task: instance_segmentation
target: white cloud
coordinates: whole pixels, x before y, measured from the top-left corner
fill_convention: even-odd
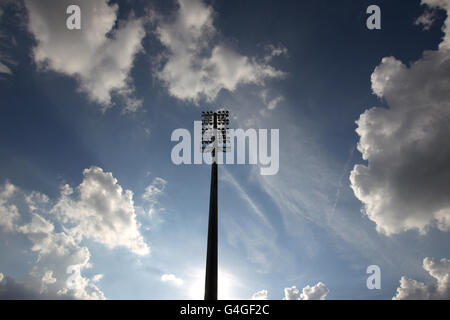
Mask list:
[[[49,270],[51,271],[46,271],[43,277],[42,278],[42,282],[45,284],[52,284],[56,282],[56,278],[53,277],[53,271]]]
[[[8,0],[3,0],[0,4],[0,80],[6,79],[5,75],[8,76],[13,76],[13,69],[18,63],[13,57],[14,55],[13,48],[16,47],[16,41],[14,36],[4,29],[3,30],[3,25],[19,27],[21,23],[19,17],[22,16],[23,8],[21,2]],[[8,16],[4,15],[5,11],[8,11]]]
[[[104,293],[95,284],[102,279],[103,274],[96,274],[90,279],[83,276],[83,271],[91,267],[89,249],[80,242],[85,238],[90,238],[110,248],[122,245],[137,254],[147,254],[149,249],[139,231],[139,225],[137,221],[131,191],[123,190],[111,173],[105,172],[100,168],[92,167],[83,171],[84,179],[77,188],[78,198],[74,194],[73,189],[67,185],[62,187],[61,196],[54,206],[46,195],[38,192],[25,193],[9,182],[0,187],[0,207],[2,231],[18,235],[25,235],[31,243],[31,251],[37,252],[37,259],[29,272],[19,281],[7,276],[0,286],[0,299],[105,299]]]
[[[99,282],[102,278],[103,280],[104,275],[102,274],[98,274],[94,275],[91,279],[91,281],[97,283],[95,282]]]
[[[159,198],[163,193],[167,184],[167,181],[162,178],[158,177],[157,177],[153,179],[153,180],[145,189],[145,191],[143,195],[142,194],[142,199],[149,204],[148,214],[151,216],[160,210],[162,209],[158,207],[158,200]]]
[[[291,286],[293,287],[285,288],[284,291],[284,296],[283,300],[299,300],[299,290],[295,287],[297,286]]]
[[[284,300],[325,300],[328,293],[329,293],[329,289],[322,282],[318,282],[317,284],[312,287],[308,285],[302,289],[302,293],[300,293],[298,289],[294,286],[290,288],[284,288],[285,295]]]
[[[158,177],[154,178],[156,179],[153,179],[152,183],[146,187],[144,194],[142,196],[143,199],[150,202],[154,201],[160,195],[161,195],[165,188],[167,184],[167,181],[162,178]]]
[[[36,37],[37,45],[34,49],[34,59],[40,68],[51,70],[75,77],[79,82],[81,90],[87,93],[90,99],[100,104],[105,108],[111,106],[111,94],[115,92],[122,94],[125,99],[125,111],[135,111],[142,103],[132,97],[132,88],[130,84],[129,74],[136,53],[142,49],[141,41],[145,34],[142,20],[131,18],[126,21],[118,21],[118,28],[116,28],[118,5],[109,5],[107,0],[98,1],[82,0],[73,1],[69,0],[60,1],[46,0],[36,1],[26,0],[25,4],[29,14],[28,29]],[[67,30],[66,25],[66,8],[72,4],[80,5],[81,11],[81,30]]]
[[[49,202],[49,200],[48,196],[39,192],[33,191],[30,194],[25,196],[25,201],[27,204],[30,211],[36,211],[41,205]]]
[[[265,89],[260,92],[260,97],[263,102],[266,106],[267,110],[274,110],[280,102],[281,102],[285,99],[281,96],[269,97],[269,93],[267,89]],[[262,112],[263,116],[265,111],[265,109],[264,109],[260,111]]]
[[[268,300],[268,291],[266,290],[262,290],[257,292],[252,295],[252,300]]]
[[[37,214],[33,213],[31,221],[21,226],[17,226],[14,230],[27,236],[32,244],[31,250],[37,252],[38,256],[31,270],[25,275],[23,279],[19,282],[10,277],[6,276],[6,281],[2,281],[0,285],[0,299],[104,299],[104,295],[100,289],[92,282],[82,276],[81,272],[85,269],[90,267],[89,259],[90,255],[88,248],[80,246],[78,241],[64,232],[55,232],[55,228],[53,224],[44,218]],[[73,288],[68,287],[67,282],[70,275],[67,271],[68,266],[77,266],[80,271],[78,278],[78,286]]]
[[[9,74],[7,75],[12,75],[12,73],[11,69],[1,62],[0,63],[0,73]],[[0,58],[2,58],[1,55]]]
[[[450,7],[450,3],[446,0],[421,0],[421,4],[426,6],[425,12],[420,16],[416,19],[415,24],[423,26],[424,30],[429,30],[435,21],[436,19],[436,11],[440,8],[444,9],[449,11]],[[448,48],[449,48],[450,43],[448,35],[443,44]],[[449,27],[446,24],[444,27],[445,28]]]
[[[53,224],[37,214],[33,214],[31,222],[18,229],[28,237],[33,245],[31,249],[39,254],[35,264],[25,278],[23,285],[27,289],[32,291],[37,290],[42,297],[57,298],[96,299],[104,299],[103,293],[89,279],[85,278],[80,274],[78,280],[79,286],[70,289],[67,284],[70,275],[66,270],[71,266],[77,266],[80,272],[85,269],[90,268],[90,253],[87,247],[80,246],[78,241],[64,232],[56,232]]]
[[[440,299],[450,299],[450,260],[444,258],[440,260],[436,260],[428,257],[423,260],[423,267],[435,281],[426,284],[403,276],[400,281],[400,288],[398,286],[396,296],[392,299],[397,300],[426,300],[431,299],[435,300]]]
[[[329,293],[329,289],[322,282],[318,282],[317,284],[312,287],[308,285],[302,289],[302,292],[299,291],[296,286],[289,287],[284,289],[284,295],[283,300],[325,300],[328,293]],[[252,299],[255,300],[267,300],[268,294],[267,290],[262,290],[253,294]]]
[[[129,190],[124,190],[110,172],[105,172],[100,168],[94,166],[83,171],[84,178],[80,185],[77,187],[78,197],[74,199],[73,190],[70,186],[66,185],[62,190],[61,197],[52,210],[64,224],[76,224],[72,228],[66,227],[67,232],[77,237],[81,237],[90,238],[110,248],[121,246],[125,247],[137,254],[142,255],[148,254],[150,250],[139,231],[139,223],[137,222],[133,199],[133,193]]]
[[[430,10],[426,10],[422,15],[415,20],[415,25],[422,25],[424,30],[429,30],[434,22],[435,22],[435,16],[436,18],[435,11]]]
[[[179,7],[172,21],[163,21],[159,18],[156,34],[161,42],[167,49],[167,61],[162,68],[156,72],[156,76],[164,82],[170,94],[178,99],[191,101],[196,103],[202,98],[211,101],[215,99],[221,89],[234,90],[241,84],[255,84],[262,85],[266,79],[283,77],[284,73],[268,65],[265,61],[261,61],[241,55],[232,48],[218,41],[214,42],[217,37],[218,33],[213,24],[214,13],[212,7],[199,0],[178,0]],[[274,51],[271,55],[278,55],[282,52]]]
[[[288,55],[288,51],[286,47],[282,46],[276,46],[272,44],[266,46],[266,50],[270,52],[265,57],[265,61],[267,62],[271,61],[274,57],[281,56],[283,55],[286,56]]]
[[[277,97],[273,99],[268,102],[267,107],[270,111],[271,110],[275,109],[279,102],[280,102],[284,99],[282,98],[284,97],[278,96]]]
[[[320,282],[315,285],[311,287],[311,286],[307,285],[307,286],[303,288],[302,293],[300,296],[301,301],[302,300],[325,300],[326,297],[329,292],[329,289],[321,282]]]
[[[381,64],[377,66],[371,77],[373,92],[388,103],[389,109],[375,107],[365,111],[357,122],[358,127],[356,131],[360,137],[358,148],[368,165],[355,165],[350,177],[351,186],[357,198],[364,203],[365,212],[370,219],[376,223],[378,231],[389,235],[412,229],[425,233],[430,226],[435,226],[444,231],[450,229],[450,165],[450,148],[447,142],[450,134],[449,120],[450,88],[450,17],[447,17],[444,28],[445,36],[437,51],[425,51],[422,58],[408,67],[398,60],[392,57],[383,58]],[[422,2],[434,7],[439,6],[449,11],[449,3],[445,1],[429,0]]]
[[[19,213],[16,205],[9,203],[10,200],[14,193],[15,193],[16,189],[11,183],[7,182],[2,186],[0,188],[0,228],[4,228],[7,231],[14,231],[16,222],[19,217]]]
[[[180,278],[177,277],[173,274],[163,274],[161,277],[161,281],[167,283],[177,286],[179,286],[183,285],[184,281]]]

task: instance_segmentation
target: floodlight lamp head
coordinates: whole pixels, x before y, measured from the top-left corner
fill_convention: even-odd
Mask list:
[[[228,120],[229,111],[225,110],[219,110],[217,111],[202,111],[201,116],[202,114],[202,152],[220,152],[227,152],[231,150],[229,146],[230,140],[228,136],[227,138],[228,131],[229,119]]]

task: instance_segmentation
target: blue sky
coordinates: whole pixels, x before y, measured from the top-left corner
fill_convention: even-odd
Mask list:
[[[304,1],[51,1],[2,1],[0,13],[0,256],[0,297],[13,298],[201,299],[203,294],[210,170],[208,165],[173,165],[171,133],[178,128],[193,130],[193,122],[200,119],[201,111],[228,107],[233,128],[280,129],[280,169],[275,176],[261,176],[257,165],[223,165],[219,166],[219,298],[249,299],[255,295],[271,299],[294,298],[361,299],[422,298],[450,298],[450,251],[448,245],[450,228],[448,118],[450,71],[450,39],[446,27],[449,1]],[[81,7],[81,30],[67,30],[65,8],[72,3]],[[381,30],[366,29],[367,7],[375,3],[381,8]],[[381,290],[368,290],[366,268],[377,264],[381,270]],[[79,265],[81,286],[75,289],[67,286],[67,266]]]

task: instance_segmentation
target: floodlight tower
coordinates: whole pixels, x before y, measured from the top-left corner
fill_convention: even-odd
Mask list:
[[[218,192],[217,188],[218,182],[218,169],[217,164],[218,152],[227,152],[227,129],[229,112],[220,110],[216,112],[210,111],[206,112],[202,112],[202,152],[211,152],[212,156],[211,173],[210,198],[208,232],[206,269],[205,286],[205,300],[217,300],[218,264]]]

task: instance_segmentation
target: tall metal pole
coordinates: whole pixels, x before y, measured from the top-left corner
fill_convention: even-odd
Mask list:
[[[211,172],[210,199],[209,214],[208,231],[207,254],[206,268],[205,289],[205,300],[217,300],[218,276],[218,194],[217,181],[218,177],[217,156],[217,116],[214,112],[214,122],[213,127],[215,135],[214,149],[212,151],[212,156],[213,160]]]
[[[218,296],[218,162],[218,152],[229,152],[227,135],[229,120],[229,111],[220,110],[216,112],[202,112],[202,152],[212,152],[212,160],[210,194],[210,199],[208,229],[207,254],[206,264],[205,287],[205,300],[217,300]],[[211,126],[213,133],[210,132]]]

